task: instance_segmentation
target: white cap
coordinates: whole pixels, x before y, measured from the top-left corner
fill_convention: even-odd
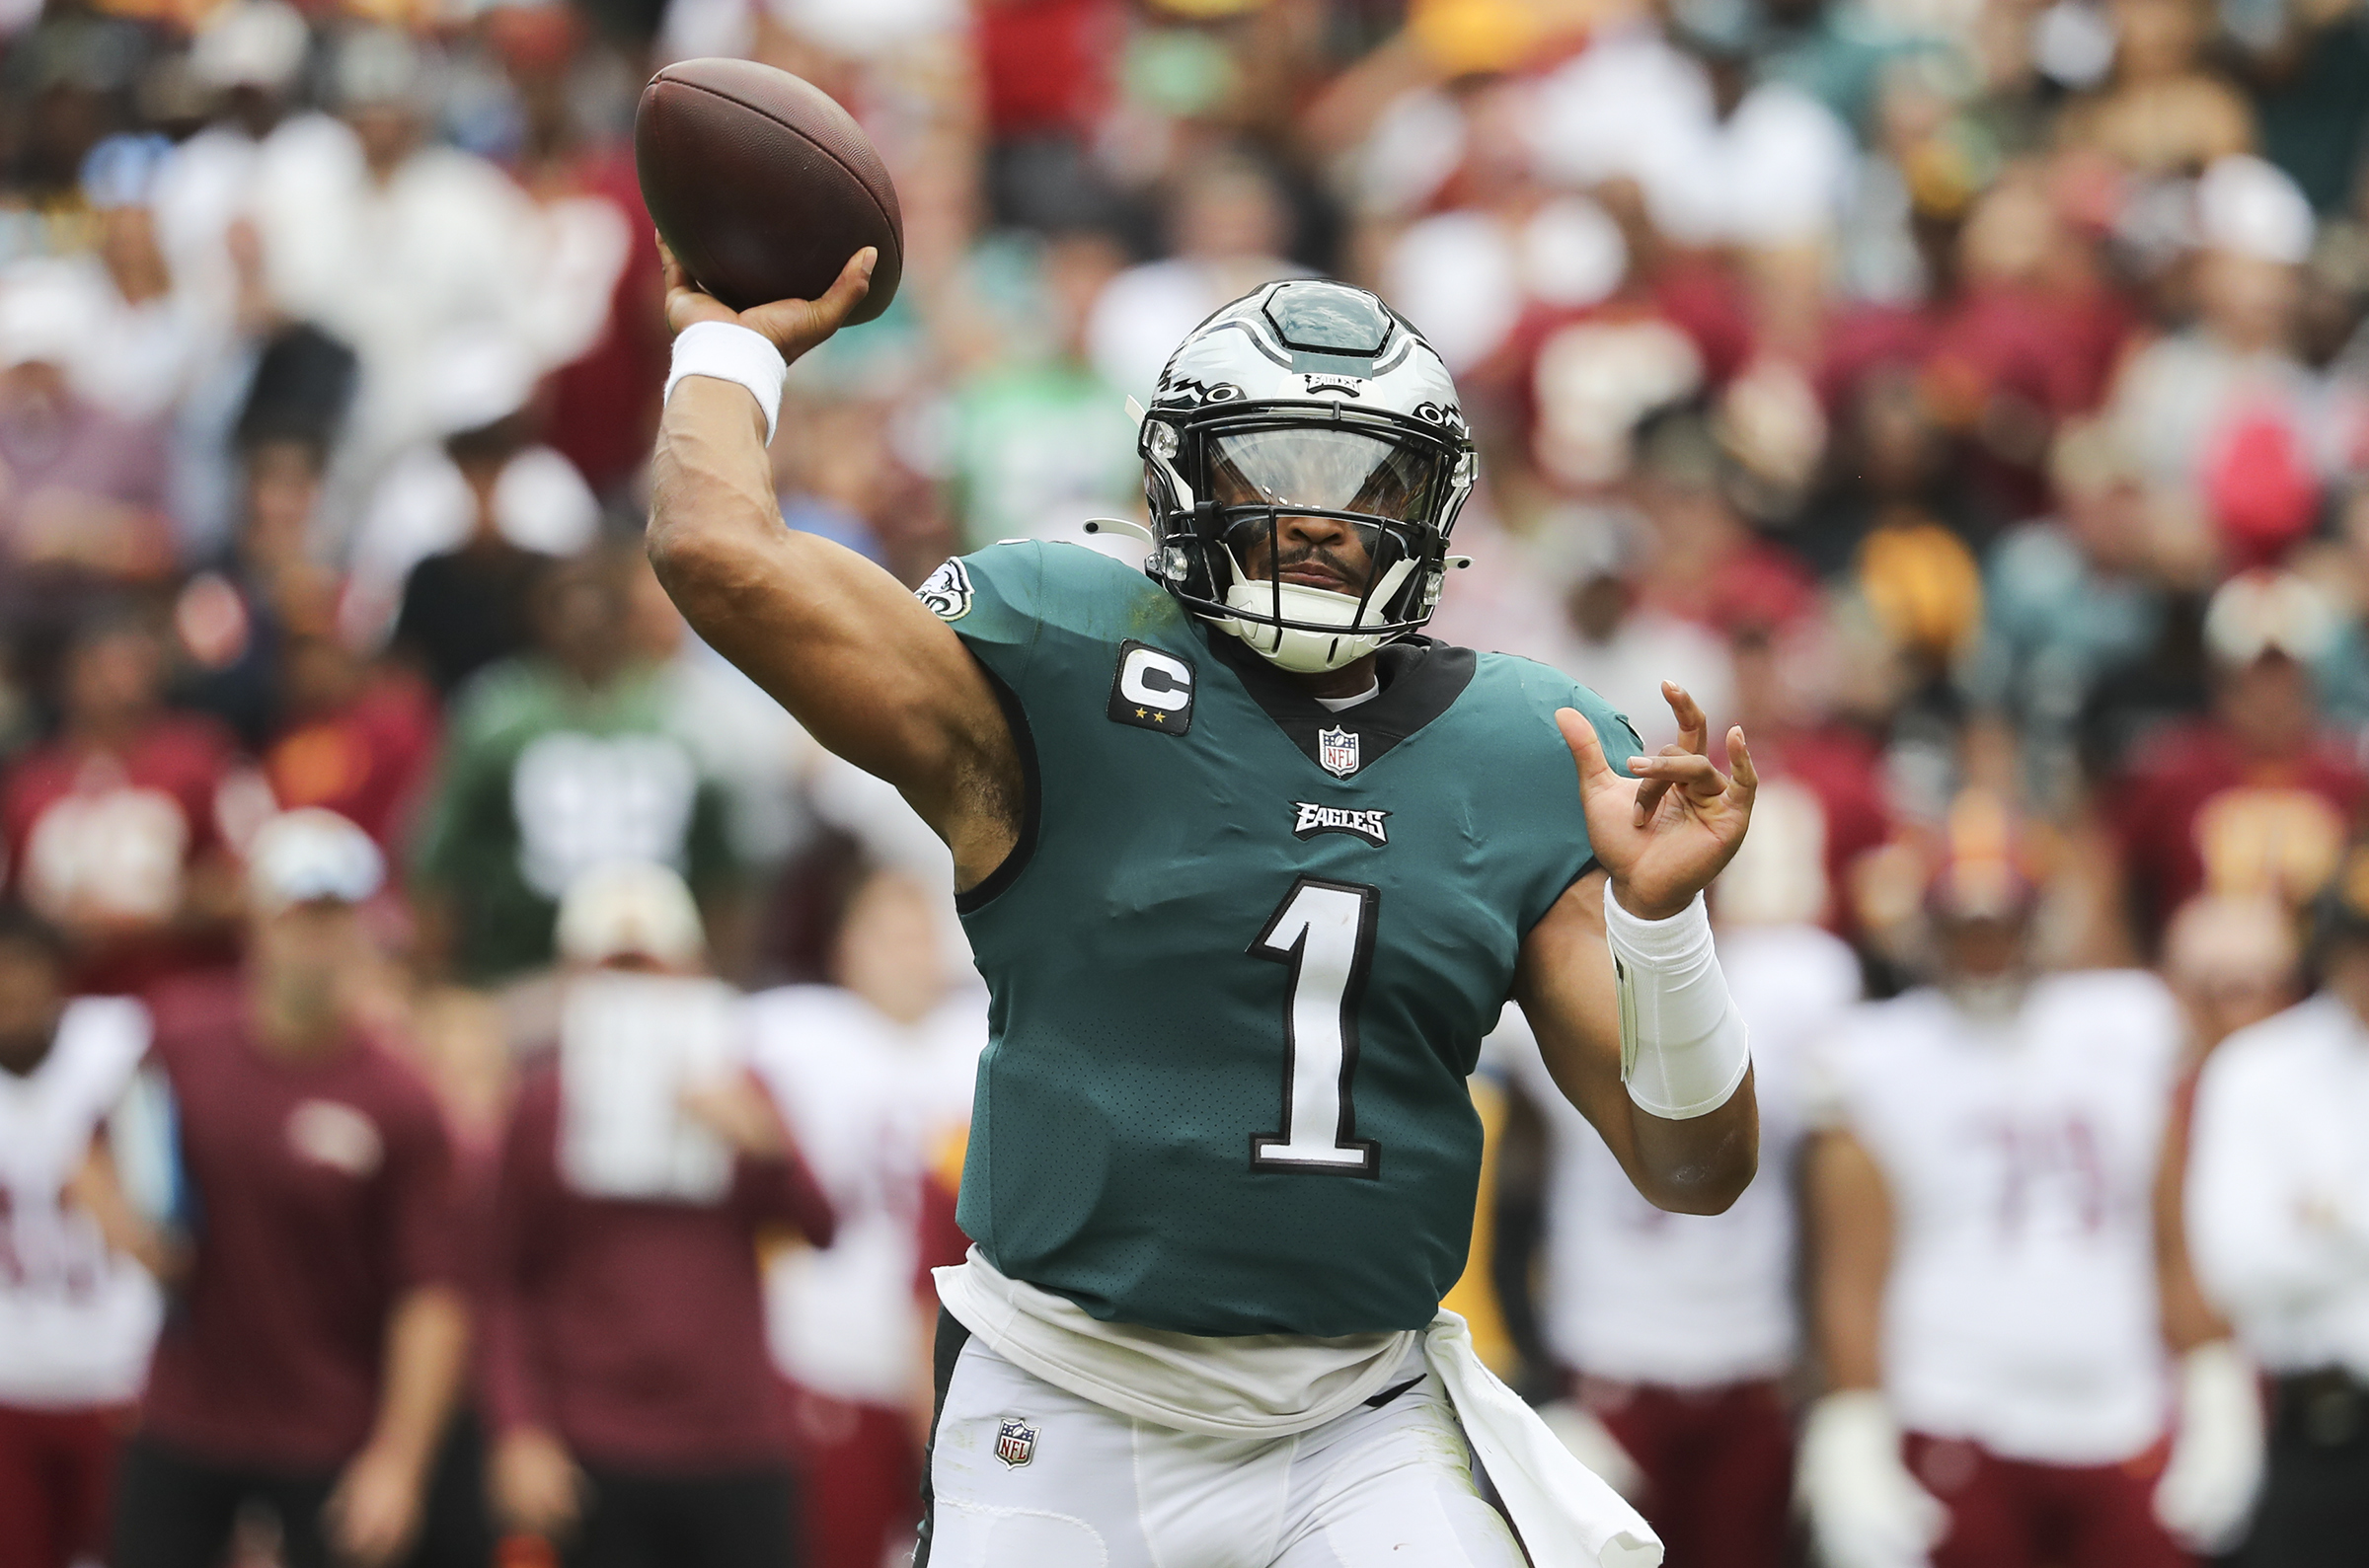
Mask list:
[[[613,861],[581,872],[570,885],[559,910],[555,939],[561,957],[575,964],[594,965],[620,956],[639,955],[675,967],[691,967],[701,960],[705,947],[704,928],[692,894],[681,876],[667,866],[648,861]]]
[[[77,362],[107,314],[106,286],[90,266],[72,260],[38,259],[23,261],[0,272],[0,370],[38,361],[69,368]]]
[[[255,909],[268,914],[302,903],[331,899],[354,905],[368,899],[384,884],[385,860],[371,838],[347,818],[323,808],[305,808],[281,813],[260,828],[249,845],[247,856],[249,896]]]
[[[2212,162],[2195,186],[2195,234],[2200,248],[2280,263],[2299,264],[2308,259],[2314,242],[2315,220],[2309,201],[2294,181],[2274,165],[2252,155],[2231,155]]]
[[[333,101],[341,110],[385,105],[421,109],[429,85],[430,61],[406,34],[387,27],[369,27],[347,34],[338,45],[332,73]]]
[[[498,334],[481,333],[464,337],[456,336],[439,345],[429,373],[428,411],[438,434],[447,436],[493,424],[524,409],[533,395],[537,378],[535,364],[523,349]]]
[[[2263,569],[2239,573],[2216,591],[2207,607],[2204,624],[2205,640],[2213,656],[2228,665],[2247,665],[2274,650],[2307,664],[2326,651],[2338,628],[2333,608],[2320,588],[2293,572]]]
[[[190,71],[199,84],[219,91],[248,86],[279,91],[292,83],[303,64],[309,44],[309,32],[301,14],[280,0],[233,0],[214,14],[197,34],[190,51]]]

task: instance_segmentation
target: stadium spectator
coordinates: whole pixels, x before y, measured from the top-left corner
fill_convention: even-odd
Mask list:
[[[1188,163],[1167,213],[1173,258],[1139,264],[1117,274],[1101,292],[1085,328],[1089,353],[1100,376],[1125,396],[1147,399],[1169,354],[1191,328],[1223,304],[1273,278],[1307,274],[1307,266],[1285,258],[1289,216],[1273,178],[1259,164],[1245,157],[1221,157]]]
[[[441,720],[430,690],[408,669],[369,666],[339,639],[316,628],[287,638],[279,659],[280,721],[263,756],[263,772],[281,808],[323,807],[352,820],[392,854],[407,842],[432,768]]]
[[[107,1560],[107,1526],[118,1446],[131,1424],[162,1308],[155,1283],[137,1261],[114,1247],[75,1190],[76,1177],[149,1046],[149,1016],[131,1000],[68,1000],[66,947],[56,932],[19,905],[0,906],[0,1568],[67,1568],[78,1562]]]
[[[559,898],[580,873],[610,860],[643,860],[681,866],[712,912],[727,912],[739,891],[723,790],[670,729],[666,683],[626,635],[637,560],[611,549],[552,566],[537,580],[531,600],[538,651],[490,667],[453,709],[439,774],[414,848],[415,895],[434,956],[471,983],[502,979],[549,962]]]
[[[2308,1001],[2226,1039],[2207,1062],[2198,1085],[2187,1187],[2189,1236],[2199,1280],[2274,1382],[2267,1472],[2253,1531],[2236,1560],[2250,1568],[2334,1568],[2369,1535],[2369,1186],[2360,1162],[2359,1112],[2369,1080],[2362,1019],[2369,1016],[2369,852],[2353,849],[2318,902],[2314,958],[2322,989]]]
[[[924,1185],[947,1141],[967,1124],[977,1058],[988,1037],[984,993],[948,960],[943,897],[900,871],[876,871],[862,879],[848,899],[833,952],[832,985],[788,987],[751,1000],[748,1017],[754,1059],[839,1219],[829,1249],[786,1248],[768,1268],[770,1342],[789,1388],[792,1443],[809,1496],[832,1505],[806,1509],[804,1568],[876,1568],[891,1545],[910,1536],[920,1476],[910,1410],[934,1318],[915,1311],[912,1296]]]
[[[1658,696],[1661,681],[1674,680],[1694,694],[1707,712],[1725,716],[1733,710],[1732,674],[1727,649],[1711,629],[1640,601],[1648,544],[1642,520],[1624,511],[1608,509],[1555,519],[1555,526],[1542,542],[1540,572],[1562,587],[1567,634],[1544,659],[1639,719],[1642,738],[1650,750],[1675,739],[1675,727]]]
[[[2094,421],[2066,428],[2053,443],[2050,468],[2059,514],[2026,523],[2001,538],[1989,556],[1984,584],[1985,634],[1969,687],[1977,700],[2003,714],[2019,731],[2028,787],[2044,802],[2074,799],[2080,781],[2079,726],[2090,696],[2102,677],[2143,659],[2162,637],[2169,597],[2158,575],[2147,493],[2125,447],[2110,424]]]
[[[173,1238],[143,1225],[128,1240],[169,1285],[174,1301],[119,1480],[111,1562],[120,1568],[196,1568],[219,1561],[243,1511],[261,1506],[275,1516],[287,1568],[397,1561],[419,1530],[428,1471],[462,1377],[469,1323],[456,1248],[448,1138],[432,1093],[399,1055],[352,1020],[357,983],[374,965],[360,906],[380,891],[384,862],[366,834],[327,812],[277,816],[258,833],[249,858],[249,966],[239,981],[193,982],[158,993],[155,1054],[173,1093],[179,1164],[191,1196],[189,1232]]]
[[[572,974],[555,1052],[525,1075],[502,1147],[487,1384],[497,1435],[491,1476],[497,1507],[510,1527],[565,1546],[571,1564],[770,1568],[795,1561],[792,1497],[767,1352],[756,1243],[769,1231],[828,1246],[835,1223],[767,1090],[748,1070],[736,995],[705,977],[704,940],[692,895],[677,874],[653,863],[612,862],[583,873],[570,888],[559,917],[560,951]]]
[[[1019,536],[1078,538],[1078,525],[1088,516],[1134,514],[1141,480],[1122,393],[1097,370],[1085,351],[1089,313],[1125,259],[1114,238],[1086,230],[1051,236],[1042,244],[1035,267],[1032,316],[1045,321],[1044,342],[1038,352],[996,365],[964,383],[954,395],[951,470],[965,549]],[[1097,545],[1143,554],[1132,536],[1114,535]]]
[[[538,566],[550,558],[577,555],[594,541],[599,505],[569,460],[535,440],[533,366],[514,344],[495,338],[452,344],[433,366],[432,412],[438,438],[400,454],[382,478],[356,539],[343,619],[348,636],[365,643],[390,635],[396,651],[422,668],[445,697],[483,665],[521,651],[528,639],[525,596]]]
[[[0,788],[12,886],[19,897],[66,932],[75,948],[74,990],[92,994],[129,995],[177,973],[227,963],[238,898],[231,843],[269,811],[269,801],[219,723],[163,707],[165,644],[147,618],[126,607],[97,611],[83,622],[67,651],[59,682],[62,724],[56,738],[18,757]]]
[[[2213,661],[2213,701],[2210,715],[2162,730],[2136,749],[2113,795],[2125,875],[2141,932],[2152,943],[2173,912],[2191,894],[2269,895],[2300,905],[2331,875],[2361,808],[2363,779],[2348,749],[2324,730],[2318,709],[2311,669],[2335,630],[2326,597],[2294,574],[2255,572],[2236,576],[2215,593],[2205,615],[2205,640]]]
[[[102,328],[109,305],[104,282],[65,261],[24,261],[0,274],[0,459],[11,481],[0,494],[0,554],[17,579],[18,615],[37,608],[24,597],[37,581],[48,593],[60,586],[150,580],[170,571],[175,555],[167,513],[167,454],[154,425],[129,420],[92,402],[71,372],[88,339]]]
[[[2314,243],[2314,218],[2307,200],[2283,174],[2257,158],[2234,156],[2216,161],[2194,185],[2196,250],[2191,260],[2196,318],[2192,327],[2158,338],[2131,357],[2118,376],[2109,412],[2153,483],[2183,496],[2218,524],[2227,552],[2241,565],[2272,563],[2317,521],[2322,487],[2324,398],[2319,378],[2296,354],[2303,265]],[[2183,0],[2141,0],[2148,9],[2172,9]]]

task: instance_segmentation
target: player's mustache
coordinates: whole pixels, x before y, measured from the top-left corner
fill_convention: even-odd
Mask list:
[[[1279,551],[1270,570],[1276,573],[1312,560],[1337,574],[1345,583],[1354,585],[1360,581],[1364,563],[1352,564],[1336,552],[1319,544],[1309,543],[1296,549]]]

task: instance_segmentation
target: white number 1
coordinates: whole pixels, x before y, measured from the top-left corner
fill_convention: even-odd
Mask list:
[[[1358,1052],[1356,1013],[1370,965],[1380,891],[1371,886],[1302,878],[1296,882],[1250,950],[1252,955],[1290,965],[1284,1019],[1285,1040],[1281,1131],[1252,1136],[1251,1157],[1254,1168],[1377,1176],[1380,1160],[1376,1142],[1356,1139],[1351,1087]]]

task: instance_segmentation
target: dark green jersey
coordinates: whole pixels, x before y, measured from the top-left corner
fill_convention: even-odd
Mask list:
[[[1074,1299],[1096,1316],[1193,1333],[1335,1335],[1425,1325],[1464,1266],[1481,1156],[1481,1130],[1464,1083],[1509,991],[1521,938],[1591,860],[1572,761],[1552,716],[1574,706],[1594,722],[1616,768],[1638,749],[1632,728],[1591,692],[1529,660],[1417,641],[1385,649],[1382,695],[1335,715],[1232,637],[1209,632],[1146,577],[1082,547],[1025,541],[952,561],[922,589],[1001,686],[1028,763],[1032,807],[1010,862],[962,900],[963,919],[994,1001],[958,1212],[964,1230],[1002,1272]]]

